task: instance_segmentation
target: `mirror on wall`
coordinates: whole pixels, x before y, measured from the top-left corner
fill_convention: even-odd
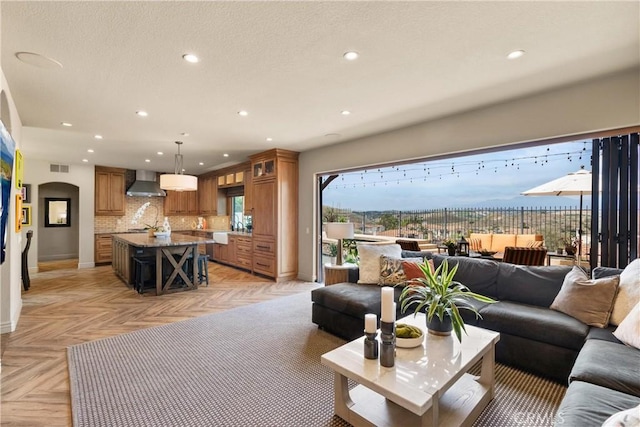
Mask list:
[[[71,198],[45,198],[45,227],[71,227],[71,211],[70,206],[71,202]]]

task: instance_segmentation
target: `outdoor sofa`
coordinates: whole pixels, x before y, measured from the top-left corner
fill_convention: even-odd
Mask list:
[[[502,337],[496,346],[496,361],[570,385],[555,422],[559,425],[601,425],[611,414],[640,404],[640,350],[624,345],[612,335],[614,327],[600,328],[590,326],[571,316],[550,308],[561,289],[565,278],[572,270],[572,266],[523,266],[473,258],[455,257],[426,253],[414,253],[402,252],[402,257],[421,256],[432,261],[437,268],[445,258],[459,265],[455,278],[475,292],[492,297],[499,302],[492,304],[469,300],[479,311],[483,318],[476,318],[474,314],[465,310],[461,312],[467,323],[500,332]],[[374,284],[341,283],[312,290],[312,321],[325,330],[348,340],[362,336],[366,312],[380,314],[380,288]],[[597,268],[593,272],[593,279],[618,274],[622,270]],[[396,301],[401,291],[401,285],[395,288]],[[397,318],[404,316],[398,309]]]

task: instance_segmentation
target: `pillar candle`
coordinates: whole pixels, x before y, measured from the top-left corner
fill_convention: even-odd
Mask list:
[[[395,317],[393,303],[394,305],[394,292],[393,288],[389,287],[381,287],[381,320],[385,322],[390,323],[394,322]]]
[[[396,320],[396,315],[397,305],[394,301],[393,306],[393,323],[395,323],[397,319]]]
[[[377,329],[377,318],[376,314],[365,314],[365,333],[375,333]]]

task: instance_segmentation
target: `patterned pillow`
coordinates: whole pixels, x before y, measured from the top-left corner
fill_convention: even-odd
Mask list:
[[[482,249],[482,242],[480,238],[470,238],[468,241],[470,250],[478,252]]]
[[[378,285],[382,286],[399,284],[407,280],[403,267],[403,262],[410,262],[423,263],[423,258],[398,258],[381,255],[380,258],[380,272]]]
[[[541,241],[531,241],[527,242],[527,247],[532,248],[542,247],[543,246],[543,242]]]

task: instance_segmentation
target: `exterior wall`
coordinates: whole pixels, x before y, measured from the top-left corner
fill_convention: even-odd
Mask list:
[[[640,71],[638,68],[526,97],[372,136],[305,152],[300,155],[299,216],[299,279],[313,281],[317,276],[315,261],[317,249],[317,199],[316,174],[417,159],[489,148],[624,127],[640,125]]]
[[[15,209],[11,203],[9,213],[7,227],[7,250],[5,262],[0,267],[0,333],[12,332],[16,328],[22,307],[21,290],[21,258],[22,236],[15,232]],[[4,93],[7,102],[3,104],[3,108],[8,108],[9,111],[0,111],[2,119],[10,121],[5,126],[11,129],[11,134],[16,144],[16,149],[21,147],[20,141],[22,125],[4,74],[0,67],[0,91]],[[16,189],[12,184],[10,200],[15,201]]]

